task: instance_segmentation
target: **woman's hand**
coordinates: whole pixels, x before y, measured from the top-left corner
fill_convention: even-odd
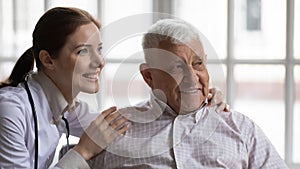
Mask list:
[[[121,115],[117,110],[116,107],[112,107],[104,111],[92,122],[86,130],[81,137],[79,142],[73,149],[79,153],[85,160],[87,160],[101,152],[104,149],[109,145],[116,139],[121,136],[128,130],[129,126],[128,120],[122,116]]]
[[[223,97],[223,95],[222,91],[216,88],[211,88],[209,89],[208,100],[208,106],[213,106],[217,105],[217,109],[216,110],[218,113],[222,111],[229,112],[230,110],[228,103],[227,105]]]

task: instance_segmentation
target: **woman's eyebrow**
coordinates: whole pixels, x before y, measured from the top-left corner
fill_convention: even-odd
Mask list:
[[[92,44],[82,43],[84,44],[80,44],[76,46],[75,46],[74,50],[75,49],[82,47],[92,47]],[[102,46],[102,42],[98,44],[98,46]]]
[[[75,45],[75,50],[76,48],[85,47],[91,47],[93,45],[89,44],[80,44],[76,46]]]

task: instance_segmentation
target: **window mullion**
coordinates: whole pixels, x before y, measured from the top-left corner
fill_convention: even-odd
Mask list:
[[[292,164],[293,162],[292,157],[293,159],[293,110],[294,104],[293,106],[294,100],[294,86],[293,81],[294,83],[293,68],[294,68],[293,61],[293,53],[294,53],[293,49],[294,43],[293,45],[294,25],[294,0],[287,0],[286,19],[286,62],[285,66],[286,70],[286,76],[285,97],[285,160],[288,164]]]
[[[44,11],[47,11],[48,10],[50,5],[49,4],[49,0],[44,0]]]
[[[234,75],[233,77],[234,67],[233,59],[234,51],[234,0],[228,0],[227,18],[227,63],[226,61],[227,67],[227,89],[226,93],[227,99],[228,104],[232,105],[233,104],[234,88]]]
[[[174,13],[174,1],[172,0],[155,0],[151,1],[153,2],[153,12],[162,13],[170,14],[171,15],[166,15],[164,16],[167,17],[167,18]],[[165,17],[163,16],[165,15],[157,15],[153,15],[153,22],[154,24],[157,20],[162,19],[161,17]],[[158,16],[160,17],[161,18],[158,18]]]

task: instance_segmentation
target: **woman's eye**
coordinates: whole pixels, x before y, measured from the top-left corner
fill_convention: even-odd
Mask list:
[[[82,49],[78,51],[77,54],[80,55],[84,55],[88,53],[88,50],[86,49]]]

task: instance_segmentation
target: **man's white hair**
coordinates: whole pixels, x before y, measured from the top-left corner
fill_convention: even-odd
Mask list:
[[[197,29],[195,27],[188,23],[182,20],[178,19],[162,19],[153,24],[148,31],[144,36],[142,45],[144,49],[154,48],[158,48],[161,41],[168,40],[173,44],[184,44],[189,42],[194,39],[200,40]]]

